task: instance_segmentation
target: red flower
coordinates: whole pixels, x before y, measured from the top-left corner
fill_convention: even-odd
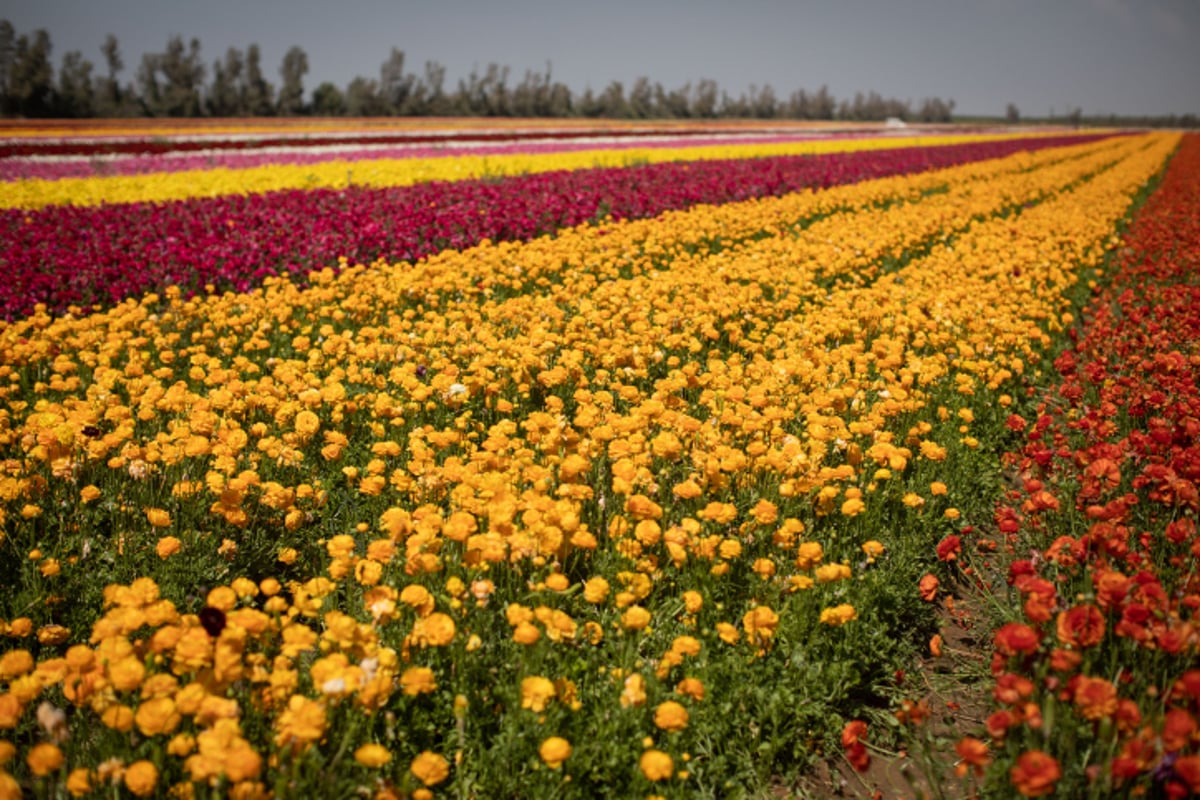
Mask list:
[[[1016,764],[1010,771],[1011,782],[1021,795],[1027,797],[1041,797],[1052,793],[1058,780],[1062,777],[1062,771],[1057,760],[1043,751],[1035,750],[1021,754]]]
[[[870,760],[870,755],[863,741],[866,735],[868,727],[864,721],[854,720],[845,725],[842,733],[841,740],[847,759],[856,770],[862,772],[868,768]]]
[[[1105,618],[1095,606],[1088,604],[1082,604],[1058,614],[1056,622],[1056,630],[1059,641],[1076,648],[1084,648],[1097,645],[1102,641],[1106,630]]]
[[[986,766],[991,763],[987,744],[980,740],[970,737],[965,737],[955,744],[955,750],[960,759],[955,768],[956,774],[960,777],[964,776],[972,768],[976,776],[981,776]]]
[[[937,556],[940,561],[951,561],[956,560],[961,553],[961,538],[956,535],[949,535],[940,542],[937,547]]]
[[[1038,648],[1040,638],[1036,630],[1027,625],[1020,623],[1007,623],[996,632],[994,642],[996,650],[1006,656],[1027,655],[1034,653]]]

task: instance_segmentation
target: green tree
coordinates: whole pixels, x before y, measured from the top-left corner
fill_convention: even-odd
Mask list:
[[[121,116],[130,112],[127,106],[129,93],[122,90],[118,77],[124,66],[116,36],[109,33],[100,49],[105,61],[105,75],[96,78],[93,94],[95,111],[99,116],[108,117]]]
[[[16,41],[9,76],[9,94],[15,106],[15,113],[28,117],[44,117],[52,114],[54,102],[53,68],[49,59],[52,47],[49,34],[43,29],[37,29],[31,39],[23,33]]]
[[[213,61],[213,79],[207,91],[206,102],[208,114],[218,117],[228,117],[246,113],[242,106],[242,98],[239,87],[241,83],[243,68],[243,54],[237,47],[229,47],[223,60]]]
[[[93,67],[90,61],[85,59],[80,51],[73,50],[64,55],[59,71],[57,94],[57,115],[65,117],[87,118],[96,115],[95,99],[91,75]]]
[[[11,74],[15,63],[16,43],[15,29],[9,20],[0,18],[0,114],[6,116],[15,113],[15,102],[11,94]]]
[[[278,98],[279,113],[289,116],[304,113],[304,100],[303,77],[309,70],[308,58],[304,50],[298,46],[293,46],[288,50],[283,59],[280,69],[280,74],[282,82]]]
[[[203,107],[201,94],[204,84],[205,68],[200,55],[200,41],[193,37],[185,50],[182,36],[171,36],[159,66],[165,82],[163,94],[166,114],[172,117],[195,117],[202,115]]]
[[[346,114],[353,117],[382,116],[387,114],[387,107],[380,94],[378,83],[374,80],[356,76],[348,85],[345,95]]]
[[[338,87],[330,82],[324,82],[317,86],[313,93],[312,108],[312,113],[319,116],[340,116],[346,114],[346,104],[344,95]]]
[[[240,88],[240,112],[253,116],[269,116],[273,109],[274,87],[264,79],[261,67],[261,53],[258,44],[251,44],[246,51],[243,79]]]
[[[1006,115],[1005,113],[1006,121],[1010,124],[1017,124],[1020,120],[1020,113],[1018,108],[1015,104],[1010,102],[1006,107]]]
[[[408,113],[414,89],[415,78],[410,74],[406,75],[404,71],[405,53],[393,46],[387,59],[381,64],[378,91],[379,97],[389,115],[402,115]]]

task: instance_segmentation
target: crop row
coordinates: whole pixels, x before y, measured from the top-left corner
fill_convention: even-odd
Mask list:
[[[969,575],[1008,612],[995,635],[991,665],[992,711],[983,730],[957,744],[965,776],[977,775],[1001,795],[1009,787],[1024,796],[1192,796],[1200,792],[1200,649],[1197,515],[1200,511],[1200,357],[1195,332],[1200,329],[1200,291],[1194,282],[1200,256],[1200,137],[1188,136],[1163,180],[1123,237],[1111,282],[1087,307],[1073,344],[1053,362],[1061,382],[1043,395],[1031,414],[1010,416],[1005,422],[1021,444],[1007,459],[1016,486],[998,509],[994,525],[1001,547],[985,531],[943,543],[938,552],[961,574]]]

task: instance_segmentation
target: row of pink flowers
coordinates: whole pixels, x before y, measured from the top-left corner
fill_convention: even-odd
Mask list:
[[[191,293],[210,285],[219,290],[247,290],[269,276],[287,273],[298,275],[336,264],[341,256],[353,263],[414,260],[446,248],[467,248],[484,239],[520,241],[600,218],[645,218],[703,203],[719,204],[938,168],[1034,149],[1079,142],[1088,137],[1073,136],[798,157],[680,163],[538,174],[495,181],[468,181],[383,189],[316,190],[96,207],[54,206],[38,211],[5,210],[0,217],[0,317],[10,319],[30,313],[38,303],[59,314],[74,306],[112,303],[175,283]]]

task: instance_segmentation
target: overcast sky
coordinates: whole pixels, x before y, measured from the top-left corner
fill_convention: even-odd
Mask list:
[[[259,43],[268,80],[278,83],[278,66],[288,46],[300,45],[308,54],[307,92],[326,79],[343,88],[356,75],[375,77],[393,45],[406,53],[406,70],[420,74],[427,59],[442,63],[450,90],[475,67],[482,72],[491,61],[510,68],[509,86],[551,63],[553,76],[578,93],[589,87],[598,92],[616,79],[628,86],[641,74],[671,90],[707,77],[734,96],[754,85],[770,84],[781,99],[795,89],[815,90],[825,84],[837,99],[872,90],[915,103],[932,96],[956,100],[958,113],[1000,115],[1011,101],[1027,116],[1063,115],[1078,106],[1087,114],[1200,114],[1200,0],[705,0],[186,0],[0,0],[0,18],[9,18],[20,35],[43,27],[51,34],[55,67],[65,52],[76,48],[101,69],[100,46],[108,32],[117,35],[126,66],[122,81],[132,80],[142,53],[163,51],[170,34],[199,38],[207,67],[230,47]]]

